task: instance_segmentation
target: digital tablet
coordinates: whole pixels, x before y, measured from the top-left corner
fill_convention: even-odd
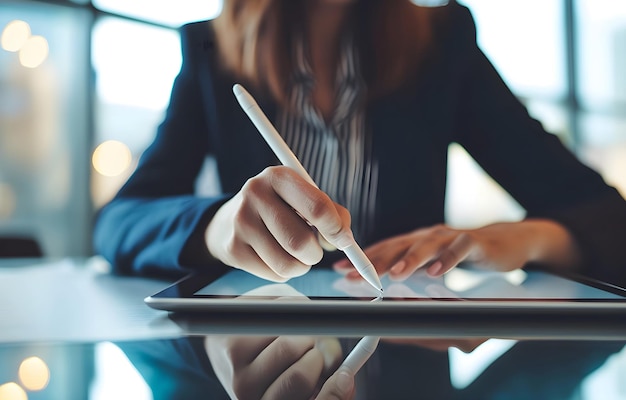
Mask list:
[[[626,289],[574,275],[559,275],[539,269],[530,269],[500,272],[482,270],[466,265],[452,270],[441,277],[433,278],[420,270],[402,282],[390,280],[386,275],[381,278],[384,290],[383,297],[364,280],[352,281],[330,268],[315,266],[306,274],[283,283],[269,282],[236,268],[221,276],[206,274],[192,274],[144,300],[150,307],[175,312],[234,315],[244,314],[250,317],[275,314],[296,316],[322,315],[326,318],[371,317],[393,319],[420,316],[422,321],[447,315],[454,315],[460,319],[481,316],[512,318],[525,315],[536,318],[568,317],[611,318],[616,321],[626,321]]]

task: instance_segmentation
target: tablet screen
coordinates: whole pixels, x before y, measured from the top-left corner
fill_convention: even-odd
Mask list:
[[[423,271],[418,271],[406,280],[401,282],[390,280],[386,275],[381,278],[384,289],[384,300],[436,299],[535,300],[565,299],[576,300],[598,300],[625,299],[615,287],[612,291],[605,290],[539,270],[516,270],[507,273],[466,268],[455,268],[443,276],[435,278],[429,276]],[[363,280],[354,281],[349,280],[331,269],[313,268],[309,273],[280,284],[267,281],[240,270],[233,270],[201,288],[194,293],[194,297],[227,298],[246,296],[259,298],[266,297],[290,297],[305,296],[311,298],[346,299],[374,299],[378,296],[376,290]]]

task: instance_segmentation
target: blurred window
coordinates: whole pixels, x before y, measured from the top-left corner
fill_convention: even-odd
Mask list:
[[[158,27],[111,17],[103,17],[96,22],[92,36],[92,60],[96,77],[95,107],[96,127],[94,149],[92,156],[92,197],[97,209],[110,199],[132,172],[142,152],[153,139],[157,128],[164,116],[164,111],[167,106],[172,85],[181,65],[180,40],[178,32],[173,29]]]
[[[221,12],[222,4],[222,0],[179,0],[175,1],[167,0],[93,0],[94,6],[102,10],[143,20],[170,26],[177,27],[187,22],[204,20],[214,18]]]
[[[554,99],[564,98],[566,92],[564,24],[563,0],[460,0],[471,10],[477,25],[477,38],[479,45],[499,71],[507,83],[517,95],[525,97],[548,97]]]
[[[547,130],[562,137],[565,142],[570,140],[567,112],[563,104],[567,89],[566,82],[563,6],[562,0],[461,0],[472,12],[477,28],[477,43],[493,64],[512,91],[525,103],[531,115],[542,122]],[[500,185],[488,176],[463,148],[453,144],[449,150],[448,177],[446,203],[446,221],[455,227],[470,228],[498,221],[514,221],[524,217],[525,211]]]
[[[578,31],[577,38],[579,45],[577,57],[580,94],[583,106],[590,110],[603,111],[620,110],[623,116],[626,112],[626,49],[626,2],[618,0],[577,0],[576,5],[576,11]]]
[[[578,117],[581,131],[581,158],[601,173],[607,182],[613,185],[626,197],[626,2],[618,0],[575,0],[575,9],[577,32],[577,75],[580,101],[582,109]]]
[[[96,91],[99,99],[108,103],[122,104],[128,106],[162,110],[168,103],[171,86],[181,64],[180,39],[177,31],[124,20],[117,18],[103,17],[96,22],[92,35],[92,60],[96,73]]]
[[[88,94],[89,72],[88,45],[90,15],[86,10],[24,1],[1,1],[0,28],[2,35],[0,54],[0,234],[32,236],[39,241],[45,254],[49,256],[81,255],[87,253],[90,246],[91,207],[88,196],[88,176],[87,159],[90,136],[89,123],[90,104]]]

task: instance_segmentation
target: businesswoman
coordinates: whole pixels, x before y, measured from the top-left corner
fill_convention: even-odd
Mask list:
[[[466,259],[491,269],[510,270],[536,262],[550,268],[576,270],[601,279],[624,283],[626,251],[626,202],[598,174],[579,162],[554,136],[544,131],[513,95],[476,44],[474,23],[468,10],[454,2],[439,8],[419,7],[407,0],[225,0],[222,14],[213,21],[190,24],[181,28],[183,65],[173,87],[170,105],[154,141],[142,157],[136,171],[117,195],[99,214],[95,230],[95,247],[121,272],[147,272],[236,267],[276,282],[303,274],[325,257],[351,277],[359,277],[340,253],[325,249],[342,248],[354,235],[380,273],[401,281],[420,267],[437,277]],[[444,224],[444,202],[448,144],[458,143],[527,210],[527,217],[521,222],[494,224],[470,230],[451,229]],[[251,92],[318,185],[319,190],[279,163],[237,103],[232,93],[233,83],[241,83]],[[207,198],[194,195],[194,187],[206,156],[216,157],[222,195]]]

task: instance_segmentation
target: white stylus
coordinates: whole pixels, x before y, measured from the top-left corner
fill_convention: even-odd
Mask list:
[[[347,368],[354,376],[360,369],[371,356],[377,348],[380,338],[376,336],[365,336],[358,342],[342,363],[339,368]]]
[[[233,85],[233,91],[240,105],[283,165],[290,167],[294,170],[303,178],[313,185],[317,186],[269,120],[260,108],[252,96],[239,84]],[[383,289],[377,273],[371,262],[354,239],[349,246],[341,249],[363,278],[374,287],[382,293]]]

